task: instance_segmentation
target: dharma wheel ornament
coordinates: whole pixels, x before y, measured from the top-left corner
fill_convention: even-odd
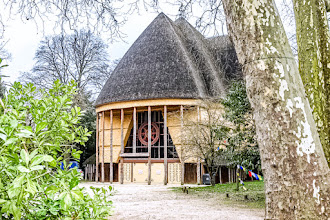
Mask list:
[[[140,127],[138,131],[138,136],[139,140],[143,145],[147,146],[148,144],[148,123],[143,123]],[[156,123],[152,122],[151,125],[151,145],[153,145],[159,140],[160,132],[159,126]]]

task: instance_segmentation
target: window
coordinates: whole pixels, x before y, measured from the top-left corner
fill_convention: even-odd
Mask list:
[[[157,158],[161,159],[164,158],[164,119],[161,111],[152,111],[151,114],[152,136],[151,140],[152,144],[151,149],[151,158]],[[136,153],[148,152],[148,112],[146,111],[137,113],[137,120],[136,149]],[[178,158],[176,150],[171,137],[168,130],[167,133],[167,158]],[[125,153],[133,153],[133,129],[132,129],[128,140],[125,149]]]

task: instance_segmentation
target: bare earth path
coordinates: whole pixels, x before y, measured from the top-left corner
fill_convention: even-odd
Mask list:
[[[221,203],[221,201],[215,197],[205,199],[200,197],[185,194],[183,193],[173,193],[169,187],[178,186],[176,185],[168,185],[170,186],[159,185],[125,184],[126,185],[112,184],[115,191],[113,198],[114,210],[114,215],[109,219],[117,220],[121,219],[144,220],[169,220],[184,219],[191,220],[204,219],[243,220],[251,219],[255,220],[264,219],[264,210],[255,210],[231,207]],[[92,183],[82,183],[81,186],[88,187],[92,185],[96,187],[107,186],[110,184]]]

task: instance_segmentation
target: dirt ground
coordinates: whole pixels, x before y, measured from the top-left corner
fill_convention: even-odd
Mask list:
[[[258,209],[254,210],[236,207],[231,207],[222,203],[217,197],[203,198],[196,196],[172,192],[169,187],[179,186],[177,185],[170,185],[166,186],[162,185],[128,184],[121,185],[119,184],[113,184],[114,192],[113,200],[114,210],[114,214],[108,219],[117,220],[123,219],[142,220],[170,220],[168,219],[179,220],[185,219],[190,220],[204,219],[239,220],[245,220],[249,219],[258,220],[264,219],[264,211]],[[110,184],[92,183],[83,183],[80,185],[86,187],[93,186],[98,187],[107,186]]]

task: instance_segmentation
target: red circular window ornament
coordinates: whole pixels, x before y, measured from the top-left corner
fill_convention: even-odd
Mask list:
[[[139,140],[143,145],[147,146],[148,144],[148,123],[143,123],[140,127],[138,131],[138,136]],[[159,126],[155,123],[151,123],[151,145],[153,145],[159,140],[160,132]]]

